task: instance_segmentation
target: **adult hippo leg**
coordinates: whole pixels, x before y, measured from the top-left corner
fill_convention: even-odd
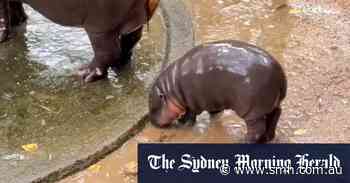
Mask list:
[[[141,25],[141,27],[134,31],[121,37],[121,49],[122,47],[121,59],[117,69],[120,69],[131,61],[132,51],[135,46],[140,40],[142,36],[143,31],[143,27]]]
[[[78,73],[84,82],[90,82],[105,78],[106,79],[108,67],[112,67],[117,65],[120,59],[121,49],[120,39],[119,41],[116,31],[105,32],[101,32],[97,33],[87,31],[90,40],[94,51],[95,56],[91,63],[87,65],[80,68]]]
[[[264,136],[266,132],[266,120],[265,116],[258,119],[252,120],[247,120],[245,121],[247,126],[247,138],[248,142],[253,143],[265,143],[267,142]]]
[[[0,0],[0,42],[3,42],[7,40],[9,36],[10,28],[9,23],[10,25],[9,8],[9,1],[7,0]]]
[[[27,15],[26,15],[23,7],[23,3],[21,2],[14,1],[10,1],[9,3],[10,15],[11,23],[11,27],[19,26],[27,20]]]

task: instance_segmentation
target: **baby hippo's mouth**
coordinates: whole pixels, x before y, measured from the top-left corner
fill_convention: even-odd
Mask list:
[[[169,99],[166,104],[166,105],[165,109],[161,111],[160,117],[158,120],[157,126],[161,127],[162,128],[171,126],[172,123],[176,120],[180,119],[185,113],[186,112],[185,109],[174,100]]]

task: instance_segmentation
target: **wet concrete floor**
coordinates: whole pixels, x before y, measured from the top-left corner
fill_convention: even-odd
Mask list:
[[[141,42],[136,47],[132,64],[119,74],[122,77],[117,77],[111,73],[108,80],[101,81],[86,85],[81,84],[77,79],[72,77],[75,70],[84,63],[89,62],[93,54],[87,35],[82,29],[59,26],[46,19],[27,7],[29,18],[26,28],[20,27],[16,37],[0,46],[0,150],[0,182],[26,182],[63,167],[75,161],[93,153],[135,124],[147,111],[143,104],[147,103],[145,91],[155,75],[155,71],[160,65],[164,55],[166,37],[162,20],[159,11],[150,24],[148,33],[146,28]],[[27,149],[23,148],[27,144],[34,144],[36,148]]]
[[[238,0],[184,0],[193,17],[196,40],[196,44],[223,39],[236,39],[250,42],[267,50],[278,59],[285,69],[288,77],[289,84],[287,97],[283,104],[283,112],[278,126],[276,139],[271,143],[350,143],[350,54],[349,50],[350,44],[350,1],[342,0]],[[142,132],[125,144],[122,148],[88,169],[59,182],[61,183],[93,183],[136,182],[137,143],[162,142],[171,143],[175,142],[196,143],[244,143],[245,126],[240,119],[236,117],[230,112],[226,112],[210,120],[208,115],[202,115],[194,128],[186,127],[170,129],[170,130],[157,129],[151,126],[146,127]]]

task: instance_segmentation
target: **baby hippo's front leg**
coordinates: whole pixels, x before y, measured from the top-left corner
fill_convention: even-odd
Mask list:
[[[189,126],[193,126],[195,124],[196,120],[196,114],[192,112],[188,112],[188,110],[179,120],[178,118],[178,122],[182,125],[184,125],[188,124]]]

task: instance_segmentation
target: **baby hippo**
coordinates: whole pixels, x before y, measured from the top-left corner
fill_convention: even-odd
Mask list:
[[[238,116],[244,119],[247,126],[247,140],[252,143],[265,143],[273,139],[275,135],[275,129],[281,113],[281,102],[286,97],[287,83],[286,76],[280,64],[270,55],[265,51],[255,46],[242,42],[230,40],[226,40],[202,45],[196,47],[162,71],[152,86],[149,98],[149,103],[150,111],[149,116],[153,124],[160,127],[168,127],[176,118],[182,121],[191,120],[195,122],[196,115],[204,111],[214,114],[222,111],[226,109],[230,109],[236,112]]]

